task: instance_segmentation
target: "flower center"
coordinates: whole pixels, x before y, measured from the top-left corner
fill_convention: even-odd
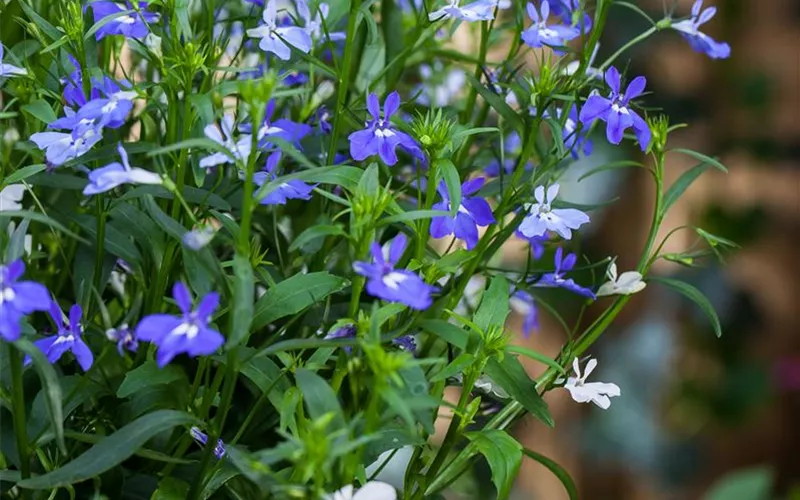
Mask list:
[[[130,25],[136,23],[136,19],[132,16],[130,15],[126,15],[119,18],[118,22],[122,24],[126,24]]]
[[[0,306],[5,302],[11,302],[15,300],[16,295],[13,289],[9,287],[2,289],[2,292],[0,292]]]
[[[400,284],[408,278],[407,276],[401,273],[397,272],[391,272],[385,275],[382,279],[383,283],[388,287],[395,290],[398,289]]]
[[[73,343],[75,339],[74,340],[74,336],[70,333],[71,334],[63,335],[59,335],[57,339],[55,340],[53,345],[56,345],[66,343]]]
[[[199,331],[199,327],[195,323],[191,322],[183,322],[170,332],[170,335],[183,336],[190,340],[194,338],[198,335]]]

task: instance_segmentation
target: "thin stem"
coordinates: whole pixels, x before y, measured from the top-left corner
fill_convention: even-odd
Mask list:
[[[19,457],[21,478],[25,479],[30,477],[30,451],[27,436],[27,423],[25,413],[25,399],[23,383],[23,361],[18,350],[14,347],[8,344],[9,354],[9,361],[12,383],[12,391],[13,419]],[[30,490],[20,489],[24,498],[30,498]]]
[[[339,77],[336,109],[327,159],[327,164],[332,166],[338,143],[339,135],[341,131],[342,117],[345,111],[345,105],[349,86],[354,44],[356,36],[356,31],[358,27],[358,15],[361,5],[361,0],[351,0],[350,9],[347,28],[345,45],[343,55],[342,70]]]
[[[622,54],[627,50],[633,46],[643,41],[656,32],[657,28],[653,26],[638,36],[628,42],[619,49],[613,54],[602,64],[598,68],[598,70],[603,71],[607,68]]]

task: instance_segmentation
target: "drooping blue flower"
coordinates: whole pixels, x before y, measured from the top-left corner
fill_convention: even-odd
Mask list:
[[[92,123],[79,123],[70,133],[56,132],[41,132],[31,135],[30,140],[36,144],[39,148],[45,151],[45,157],[48,163],[53,166],[59,166],[86,153],[102,139],[102,127],[98,127]]]
[[[321,105],[316,111],[314,115],[313,121],[319,129],[319,132],[326,135],[332,133],[332,125],[330,121],[332,117],[331,113],[325,105]]]
[[[157,185],[162,183],[162,178],[157,174],[141,168],[130,166],[127,153],[120,142],[117,148],[122,162],[114,162],[98,169],[94,170],[89,173],[89,179],[90,183],[84,188],[83,194],[88,196],[108,191],[125,183],[132,184],[148,184]]]
[[[644,90],[646,83],[645,77],[641,76],[634,78],[623,93],[621,89],[621,77],[616,67],[611,67],[606,71],[605,80],[611,90],[609,97],[605,98],[596,93],[589,96],[580,113],[580,121],[587,126],[599,119],[607,123],[606,133],[608,141],[613,144],[619,144],[626,129],[632,126],[642,151],[646,151],[651,139],[651,132],[646,122],[629,105],[631,100],[641,95]]]
[[[384,256],[383,250],[377,242],[373,242],[370,251],[373,258],[373,263],[358,261],[353,264],[355,273],[367,277],[366,291],[371,295],[390,302],[397,302],[405,304],[413,309],[422,310],[427,309],[432,303],[431,294],[435,291],[434,287],[424,282],[419,275],[410,271],[403,269],[398,270],[394,267],[402,256],[407,244],[407,237],[401,232],[394,238],[389,246],[388,255]]]
[[[237,161],[246,162],[251,152],[252,144],[252,137],[248,134],[240,135],[238,139],[234,138],[235,127],[234,126],[234,116],[227,112],[223,117],[219,127],[215,124],[209,124],[204,129],[204,134],[210,139],[220,145],[228,151],[230,155],[220,152],[216,152],[201,159],[199,163],[199,167],[207,168],[223,164],[234,163]]]
[[[394,165],[397,161],[396,149],[399,145],[414,155],[415,150],[419,152],[419,147],[411,136],[393,127],[390,121],[392,115],[399,109],[400,101],[399,94],[395,91],[388,95],[384,103],[383,118],[381,118],[381,111],[378,96],[374,93],[370,93],[367,99],[367,107],[372,119],[365,123],[365,129],[354,132],[349,135],[351,157],[355,160],[360,161],[377,154],[389,166]]]
[[[158,367],[163,367],[179,354],[185,353],[192,357],[211,355],[220,348],[224,342],[224,337],[217,331],[211,328],[209,324],[213,314],[219,304],[219,295],[214,292],[207,294],[200,302],[197,309],[193,310],[191,294],[186,286],[181,282],[176,282],[173,288],[173,296],[182,313],[181,317],[167,314],[154,314],[146,317],[136,326],[135,335],[137,339],[154,343],[158,346],[156,357]]]
[[[81,324],[82,308],[76,303],[70,308],[68,324],[64,324],[62,310],[54,300],[49,300],[49,312],[58,329],[57,334],[39,340],[34,343],[46,356],[50,364],[55,363],[68,351],[72,353],[84,372],[88,371],[92,365],[94,358],[92,352],[82,338],[83,328]]]
[[[585,156],[590,156],[593,149],[592,141],[588,137],[588,131],[587,126],[578,131],[579,121],[579,114],[576,106],[570,106],[570,108],[563,126],[562,135],[565,147],[569,150],[574,159],[578,159],[581,153]],[[555,114],[557,120],[561,120],[563,112],[563,108],[557,108]]]
[[[18,281],[25,271],[25,263],[21,260],[16,260],[7,265],[0,264],[0,338],[9,342],[15,341],[20,337],[21,331],[20,321],[25,316],[37,311],[43,311],[48,310],[50,303],[50,295],[45,286],[31,281]]]
[[[415,354],[417,349],[417,343],[415,337],[412,335],[403,335],[392,339],[392,344],[397,346],[404,351]]]
[[[481,21],[486,21],[494,19],[494,11],[498,5],[498,0],[479,0],[459,8],[460,0],[450,0],[448,5],[428,14],[429,21],[434,22],[445,19],[451,18],[470,22]]]
[[[267,205],[285,205],[289,199],[295,199],[310,200],[314,187],[300,180],[294,179],[285,182],[281,184],[274,190],[267,194],[264,198],[260,200],[260,204]],[[256,185],[260,186],[277,178],[277,167],[282,155],[280,151],[276,151],[267,158],[264,171],[255,173],[253,180]]]
[[[538,330],[539,326],[538,315],[538,310],[533,297],[530,293],[524,290],[517,290],[513,292],[510,301],[510,305],[514,310],[523,315],[523,323],[522,328],[523,334],[527,339],[532,331]]]
[[[558,194],[559,185],[554,183],[548,188],[545,197],[545,190],[543,186],[538,186],[534,192],[536,203],[528,204],[523,208],[528,212],[518,229],[524,238],[531,238],[544,236],[548,230],[559,234],[563,239],[570,240],[573,230],[590,221],[589,216],[579,210],[571,208],[563,209],[552,208],[552,204]]]
[[[672,24],[671,27],[679,32],[690,44],[695,51],[703,53],[714,59],[722,59],[730,57],[731,49],[727,43],[716,41],[712,38],[699,30],[701,26],[713,18],[716,13],[716,8],[712,6],[707,8],[701,12],[703,0],[696,0],[693,5],[691,18]]]
[[[563,255],[563,250],[560,246],[556,251],[554,259],[555,265],[555,272],[543,274],[534,284],[535,287],[562,288],[577,294],[595,300],[596,296],[590,289],[580,286],[574,280],[565,277],[566,273],[572,270],[577,261],[577,256],[573,253],[569,253],[565,258]]]
[[[571,26],[559,24],[548,25],[547,22],[550,11],[550,4],[548,0],[543,0],[539,12],[532,3],[527,3],[527,13],[534,23],[523,32],[521,37],[525,44],[531,47],[536,48],[544,46],[556,47],[565,45],[567,41],[571,40],[579,36],[581,31]]]
[[[148,25],[159,21],[159,14],[148,11],[148,1],[139,1],[137,7],[129,0],[125,0],[124,4],[112,1],[98,1],[90,4],[93,11],[95,24],[110,16],[116,16],[98,29],[95,35],[98,40],[110,35],[122,35],[128,38],[140,40],[147,36],[149,29]],[[134,11],[127,14],[119,14],[130,10]]]
[[[263,23],[256,28],[248,29],[246,34],[253,38],[260,38],[259,48],[268,53],[274,53],[279,59],[289,60],[291,56],[291,47],[307,54],[311,50],[313,43],[311,36],[307,30],[301,27],[290,25],[282,26],[278,24],[277,0],[270,0],[266,2],[263,14]]]
[[[552,0],[550,4],[551,12],[555,15],[559,16],[565,24],[576,28],[583,31],[583,33],[587,33],[591,30],[592,24],[592,18],[585,11],[581,17],[575,15],[581,11],[581,0]]]
[[[194,426],[190,430],[190,434],[192,437],[201,447],[205,447],[208,440],[208,435],[200,430],[198,427]],[[218,439],[218,440],[213,452],[217,460],[221,459],[225,456],[226,452],[225,446],[222,439]]]
[[[471,250],[477,245],[479,237],[478,226],[487,226],[496,222],[490,206],[485,199],[471,196],[483,187],[485,180],[482,176],[463,183],[461,187],[462,195],[461,203],[455,216],[438,216],[433,218],[430,227],[430,235],[435,238],[441,238],[454,234],[456,238],[465,241],[467,250]],[[437,189],[443,200],[433,205],[434,210],[451,211],[451,203],[445,182],[441,181]]]
[[[0,78],[8,78],[18,76],[22,76],[27,74],[27,70],[7,63],[3,63],[4,55],[4,48],[1,42],[0,44]]]
[[[357,333],[357,329],[355,325],[349,323],[340,326],[330,331],[326,334],[324,338],[325,340],[340,339],[350,339],[355,338]],[[352,346],[343,346],[344,351],[349,355],[352,353]]]
[[[288,119],[282,119],[272,120],[274,114],[276,105],[274,99],[270,99],[266,106],[264,120],[257,133],[258,144],[259,148],[266,149],[272,148],[271,138],[277,138],[290,143],[298,147],[300,146],[300,141],[312,131],[311,126],[303,123],[298,123]],[[250,124],[243,124],[240,128],[241,131],[249,133],[252,128]]]
[[[117,344],[117,349],[121,357],[124,356],[124,351],[127,351],[135,353],[138,349],[138,341],[135,336],[133,331],[129,328],[128,324],[123,324],[118,327],[109,329],[106,332],[106,337],[111,341]]]

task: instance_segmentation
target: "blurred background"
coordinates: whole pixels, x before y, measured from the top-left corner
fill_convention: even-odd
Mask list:
[[[710,168],[671,210],[661,233],[686,225],[695,225],[740,244],[740,248],[726,254],[723,264],[710,257],[693,268],[661,260],[653,269],[656,274],[683,278],[708,295],[720,317],[724,333],[718,340],[704,315],[694,304],[653,283],[635,298],[591,352],[600,362],[592,380],[617,383],[623,391],[606,412],[592,405],[576,405],[564,391],[554,391],[547,396],[557,424],[554,430],[527,419],[513,430],[523,444],[561,463],[577,481],[582,498],[593,500],[741,500],[800,499],[800,337],[798,333],[800,298],[800,261],[797,246],[800,234],[800,0],[716,0],[717,16],[703,29],[714,38],[732,45],[732,58],[716,61],[696,52],[675,32],[663,32],[631,50],[618,63],[631,58],[628,75],[646,74],[648,85],[647,105],[667,113],[671,122],[691,125],[672,134],[670,146],[690,148],[718,158],[730,169],[727,175]],[[631,169],[570,186],[569,200],[595,203],[584,190],[607,199],[620,196],[621,200],[593,217],[592,229],[583,246],[592,260],[617,255],[620,272],[634,268],[644,243],[653,205],[653,186],[648,174]],[[545,468],[527,459],[520,474],[515,498],[559,500],[568,498],[559,481]],[[600,62],[620,46],[648,28],[647,22],[631,10],[613,6],[598,58]],[[555,322],[544,319],[539,332],[519,342],[555,356],[565,338]],[[673,9],[676,17],[689,14],[693,0],[640,0],[633,2],[657,20]],[[677,231],[671,238],[664,251],[685,253],[698,243],[695,231]],[[674,153],[666,164],[667,184],[698,161]],[[601,164],[606,142],[599,136],[595,142]],[[589,308],[584,321],[590,322],[602,307]],[[627,156],[640,160],[638,150],[627,149]],[[505,259],[525,258],[511,251]],[[521,318],[514,319],[518,331]]]

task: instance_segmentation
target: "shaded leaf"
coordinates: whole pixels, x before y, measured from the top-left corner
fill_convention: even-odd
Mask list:
[[[307,274],[298,274],[287,279],[270,288],[255,304],[254,317],[252,324],[252,329],[257,330],[281,318],[295,314],[316,303],[323,300],[331,294],[341,290],[348,285],[348,281],[343,278],[324,272],[316,272]]]
[[[650,277],[646,280],[662,284],[680,293],[696,304],[709,319],[717,337],[722,336],[722,329],[717,315],[712,305],[702,292],[693,286],[679,280],[662,277]]]

